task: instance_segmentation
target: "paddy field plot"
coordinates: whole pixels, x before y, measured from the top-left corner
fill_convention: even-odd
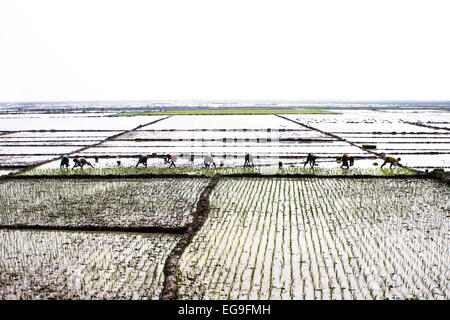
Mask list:
[[[168,129],[181,130],[194,129],[199,130],[215,130],[256,129],[260,130],[273,129],[297,129],[299,127],[274,115],[268,114],[270,115],[183,115],[173,116],[163,121],[137,129],[140,130],[148,130],[146,129],[157,130]]]
[[[93,226],[102,227],[162,227],[166,228],[183,227],[192,221],[197,201],[200,193],[207,183],[206,179],[197,178],[189,179],[143,179],[131,180],[127,179],[111,180],[65,179],[37,179],[9,180],[0,184],[0,205],[2,209],[0,216],[0,225],[27,225],[53,227],[61,227],[65,226],[74,227]]]
[[[164,116],[146,116],[128,117],[116,118],[106,117],[107,114],[87,114],[83,115],[71,113],[66,114],[26,114],[0,115],[0,131],[4,131],[45,130],[76,130],[74,131],[88,130],[99,131],[108,130],[115,131],[130,130],[140,125],[145,125],[151,121],[164,118]]]
[[[242,166],[244,154],[250,151],[253,155],[257,166],[277,166],[280,161],[285,166],[302,166],[309,152],[318,155],[317,163],[320,167],[329,168],[339,166],[335,160],[345,152],[356,157],[355,168],[372,168],[377,159],[377,155],[361,148],[365,144],[376,145],[375,152],[400,157],[403,165],[421,170],[439,168],[450,169],[450,132],[444,128],[417,126],[421,113],[417,111],[389,112],[366,110],[343,110],[336,114],[252,115],[184,115],[160,116],[109,117],[104,114],[82,115],[30,115],[36,123],[28,122],[26,115],[9,115],[0,129],[4,134],[0,136],[0,173],[6,173],[42,162],[42,168],[58,168],[61,155],[65,153],[86,157],[96,167],[114,168],[119,166],[134,167],[140,154],[175,154],[180,157],[177,166],[194,167],[203,167],[203,157],[211,152],[219,166]],[[424,111],[424,122],[436,121],[444,125],[448,122],[448,112],[433,113]],[[149,159],[149,166],[164,167],[164,162],[160,159]],[[40,161],[38,157],[49,157]],[[26,120],[20,128],[21,120]]]
[[[430,170],[437,167],[448,169],[450,165],[450,131],[446,130],[445,126],[450,120],[450,112],[432,112],[412,110],[395,112],[389,111],[384,112],[376,111],[346,111],[341,114],[331,115],[318,115],[314,117],[307,115],[301,117],[296,115],[285,115],[284,117],[304,124],[310,127],[333,135],[361,147],[366,144],[377,146],[375,152],[402,158],[401,163],[411,168],[422,170]],[[442,126],[422,126],[421,123],[426,124],[434,121],[439,122]]]
[[[0,300],[39,300],[56,299],[85,300],[158,299],[162,288],[164,279],[163,270],[165,260],[180,236],[163,234],[145,234],[98,233],[49,231],[0,230]]]
[[[75,114],[16,114],[0,115],[0,157],[0,175],[5,175],[11,172],[16,172],[24,168],[56,159],[65,154],[72,154],[89,146],[94,145],[108,138],[160,119],[165,118],[160,116],[144,116],[125,118],[116,118],[106,117],[107,114]],[[38,157],[48,156],[40,161]]]
[[[397,299],[414,298],[434,300],[450,298],[449,248],[450,210],[448,185],[415,176],[409,169],[379,169],[382,159],[360,147],[364,144],[376,144],[375,152],[402,157],[402,163],[414,169],[450,168],[450,138],[448,112],[435,113],[397,112],[344,110],[338,114],[256,115],[196,115],[109,117],[105,114],[66,114],[0,115],[0,175],[8,174],[40,164],[37,168],[22,172],[26,177],[2,179],[0,186],[0,299],[159,299],[164,279],[162,268],[169,254],[194,218],[200,195],[214,175],[223,174],[211,195],[209,217],[181,257],[179,299]],[[75,156],[85,156],[96,168],[59,170],[62,153],[70,153],[70,168]],[[355,167],[342,170],[336,158],[347,152],[356,157]],[[168,153],[178,155],[177,168],[169,169],[160,156]],[[213,153],[218,169],[203,169],[203,155]],[[316,153],[318,166],[313,169],[302,167],[308,153]],[[159,157],[148,159],[148,168],[134,168],[141,153]],[[242,169],[245,152],[253,152],[255,168]],[[226,177],[246,173],[261,175],[284,175],[284,177]],[[166,233],[131,231],[141,228],[163,228]],[[313,174],[316,178],[293,178],[290,174]],[[112,175],[141,175],[145,177],[116,177]],[[352,175],[371,175],[375,177],[363,179]]]
[[[180,263],[181,279],[178,298],[185,299],[403,299],[411,298],[448,300],[450,296],[449,240],[450,224],[450,202],[448,186],[431,180],[409,179],[324,179],[254,178],[242,179],[222,178],[210,197],[211,211],[205,224],[184,253]]]

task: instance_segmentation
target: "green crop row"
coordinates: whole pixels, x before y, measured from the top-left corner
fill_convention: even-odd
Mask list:
[[[335,112],[331,112],[326,110],[307,108],[308,109],[298,109],[276,108],[218,108],[216,109],[195,109],[169,110],[149,112],[145,111],[139,112],[126,112],[118,113],[108,116],[113,117],[128,117],[132,116],[153,115],[235,115],[258,114],[335,114]]]
[[[395,168],[391,169],[383,168],[353,168],[349,169],[333,168],[313,168],[293,167],[268,167],[263,166],[254,168],[232,167],[223,167],[211,168],[195,167],[178,167],[174,168],[160,167],[137,168],[131,167],[103,168],[88,168],[81,170],[69,170],[49,168],[43,169],[38,168],[25,171],[19,174],[37,176],[41,175],[58,176],[69,176],[98,175],[102,176],[107,175],[169,175],[184,174],[206,176],[212,176],[216,174],[227,175],[235,175],[252,173],[259,174],[282,174],[286,175],[291,174],[334,175],[384,175],[415,174],[415,172],[407,168]]]

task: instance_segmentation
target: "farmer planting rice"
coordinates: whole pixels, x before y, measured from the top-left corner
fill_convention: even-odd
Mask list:
[[[73,160],[75,163],[73,167],[73,168],[77,167],[81,167],[79,168],[83,169],[84,165],[88,165],[94,168],[94,166],[84,158],[82,157],[80,158],[74,158]]]
[[[167,154],[164,161],[166,162],[164,163],[169,163],[169,168],[174,167],[176,167],[175,163],[177,160],[177,156],[175,155]]]
[[[145,167],[147,167],[147,163],[148,157],[147,155],[140,155],[139,158],[138,163],[136,165],[136,169],[141,162]]]
[[[316,164],[316,162],[317,156],[316,156],[313,154],[309,153],[307,156],[306,162],[304,164],[304,168],[309,162],[311,168],[315,166]]]
[[[354,157],[347,155],[349,154],[344,154],[342,157],[342,163],[341,168],[346,167],[348,170],[350,166],[353,166],[354,162]]]
[[[204,158],[205,169],[206,168],[210,168],[212,164],[216,169],[216,165],[212,156],[212,154],[207,154]]]
[[[246,153],[245,156],[244,168],[247,167],[254,167],[253,160],[253,155],[249,153]]]
[[[399,164],[399,160],[400,162],[401,158],[396,158],[389,156],[391,157],[388,157],[384,158],[384,162],[381,166],[382,169],[384,165],[388,163],[390,163],[390,168],[392,168],[392,166],[401,166],[401,164]]]
[[[60,169],[64,168],[65,166],[67,170],[69,166],[69,156],[67,155],[63,155],[61,161],[60,165]]]

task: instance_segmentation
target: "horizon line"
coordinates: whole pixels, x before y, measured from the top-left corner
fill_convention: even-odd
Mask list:
[[[32,104],[41,103],[88,103],[111,102],[119,103],[122,102],[130,102],[134,103],[139,102],[159,103],[176,102],[207,102],[211,103],[238,102],[264,102],[301,103],[440,103],[449,104],[450,100],[415,99],[370,99],[312,99],[308,100],[294,99],[147,99],[114,99],[110,100],[106,99],[107,100],[34,100],[12,101],[0,101],[0,104],[21,104],[34,103]]]

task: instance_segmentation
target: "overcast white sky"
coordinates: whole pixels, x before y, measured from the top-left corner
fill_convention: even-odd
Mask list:
[[[353,0],[276,1],[254,0],[173,0],[147,1],[79,0],[75,1],[55,0],[1,0],[0,5],[0,101],[127,100],[222,99],[317,99],[450,100],[450,1],[380,0],[375,1]]]

